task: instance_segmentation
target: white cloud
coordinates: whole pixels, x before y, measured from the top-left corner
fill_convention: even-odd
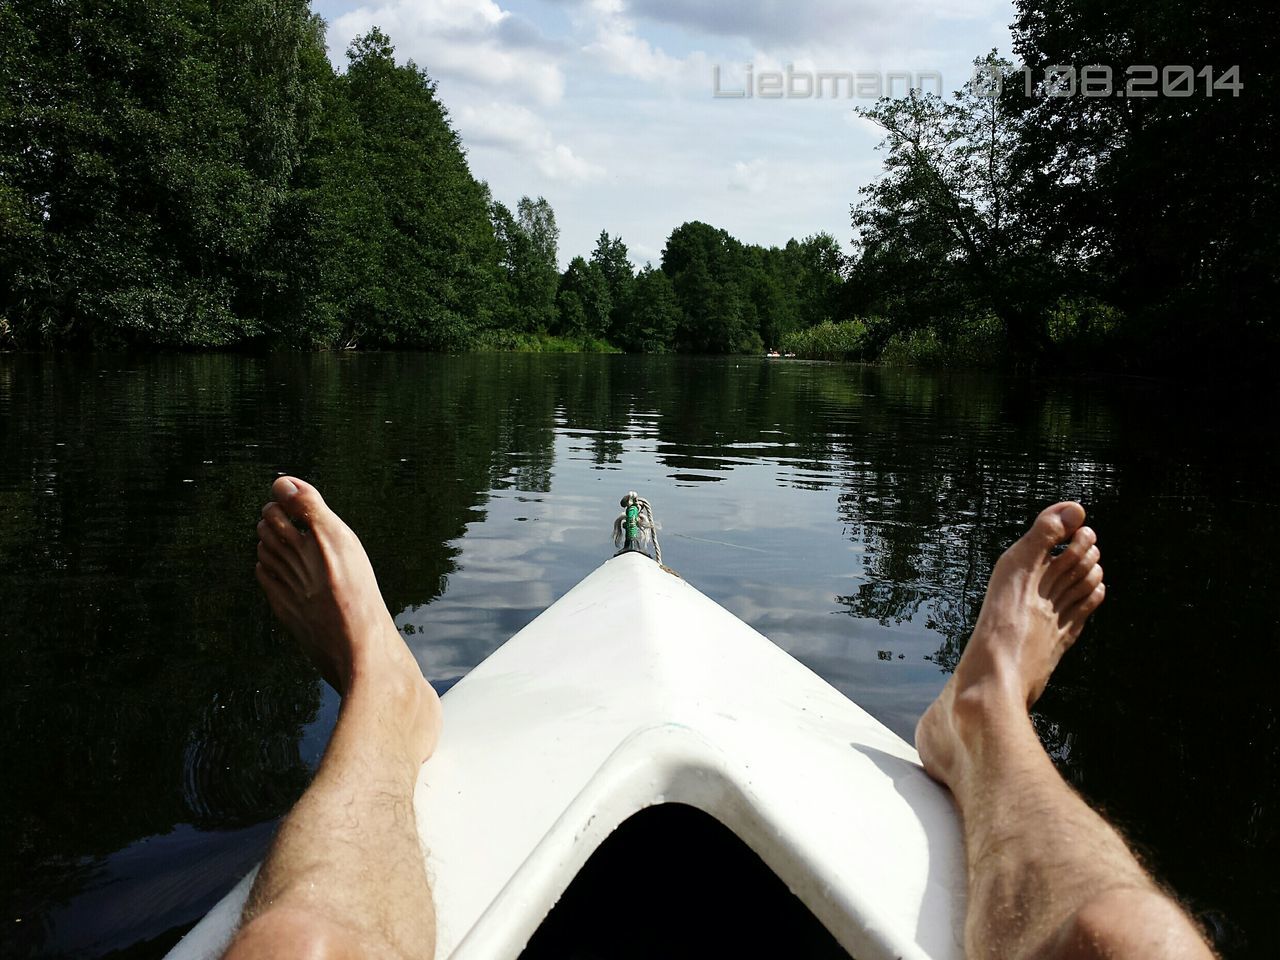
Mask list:
[[[760,51],[786,50],[799,46],[824,49],[835,47],[873,47],[894,36],[906,41],[914,29],[932,19],[957,20],[989,18],[994,11],[1007,9],[1009,5],[1001,0],[899,0],[891,5],[877,0],[740,0],[729,5],[719,0],[632,0],[628,7],[632,15],[655,22],[670,24],[713,36],[744,38]]]
[[[343,53],[352,39],[379,25],[392,39],[400,59],[413,59],[434,78],[459,80],[478,87],[502,91],[506,96],[548,104],[558,102],[564,94],[564,79],[555,42],[543,36],[536,27],[489,0],[394,0],[377,6],[361,6],[335,18],[329,26],[330,57],[341,66]]]
[[[589,251],[601,229],[623,236],[637,262],[656,261],[671,229],[695,218],[721,226],[748,243],[776,244],[824,229],[844,241],[851,233],[848,210],[861,187],[880,173],[883,156],[874,150],[882,132],[850,109],[869,100],[834,99],[778,100],[712,98],[712,64],[723,65],[723,86],[744,81],[743,69],[848,70],[941,71],[947,91],[968,78],[971,59],[996,44],[1007,53],[1011,0],[1007,0],[752,0],[438,0],[313,0],[330,21],[331,50],[337,62],[350,39],[377,24],[391,36],[400,59],[413,58],[439,81],[439,95],[456,123],[475,175],[489,182],[496,197],[512,202],[522,195],[545,195],[557,211],[563,260]]]
[[[698,50],[685,57],[673,57],[640,35],[622,0],[584,0],[575,19],[579,30],[589,36],[581,51],[612,74],[666,87],[688,86],[690,79],[704,80],[709,69],[705,55]]]
[[[542,173],[553,180],[576,181],[584,182],[602,178],[605,174],[605,168],[579,157],[565,144],[554,144],[551,148],[538,154],[536,161]]]
[[[659,266],[661,262],[661,251],[657,248],[641,243],[631,242],[629,246],[629,256],[633,263],[642,268],[647,265]]]
[[[731,189],[752,194],[760,194],[764,193],[769,184],[768,167],[768,160],[757,158],[748,162],[736,161],[729,178],[729,185]]]
[[[457,113],[455,119],[465,145],[488,147],[532,163],[543,176],[553,181],[568,182],[589,182],[604,177],[605,167],[578,156],[567,144],[557,142],[543,120],[531,110],[518,105],[493,101],[483,105],[465,105]]]

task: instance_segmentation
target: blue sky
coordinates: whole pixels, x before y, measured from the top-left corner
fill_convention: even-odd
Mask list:
[[[825,229],[847,246],[852,236],[847,207],[880,169],[877,130],[851,111],[861,101],[844,97],[763,99],[713,97],[713,67],[721,65],[721,91],[745,89],[747,63],[758,80],[770,70],[877,72],[941,73],[947,92],[968,79],[972,58],[995,46],[1009,56],[1012,0],[442,0],[314,0],[312,7],[328,21],[330,56],[340,68],[350,39],[376,24],[390,34],[401,60],[412,59],[430,72],[466,146],[474,175],[489,182],[495,197],[513,206],[522,194],[546,196],[556,211],[561,231],[561,260],[589,253],[600,230],[622,235],[638,265],[658,258],[666,237],[679,223],[696,218],[724,228],[745,241],[770,245]]]

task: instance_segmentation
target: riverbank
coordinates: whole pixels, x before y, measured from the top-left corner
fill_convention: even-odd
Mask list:
[[[604,340],[587,337],[572,337],[533,332],[523,333],[507,330],[490,330],[477,335],[475,345],[462,353],[491,353],[616,354],[624,353],[622,349]]]

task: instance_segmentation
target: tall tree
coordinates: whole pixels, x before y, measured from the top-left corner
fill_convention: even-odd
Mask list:
[[[553,209],[545,198],[532,199],[526,196],[519,201],[515,217],[503,203],[493,203],[492,221],[501,252],[501,263],[505,278],[504,296],[500,325],[508,329],[530,332],[551,330],[557,321],[556,297],[559,284],[558,255],[558,230]]]
[[[782,268],[796,305],[798,323],[804,327],[841,319],[841,294],[847,262],[838,242],[830,233],[820,232],[800,240],[790,239],[784,248]]]
[[[608,328],[610,339],[615,339],[623,304],[628,299],[635,274],[634,268],[629,258],[627,248],[621,237],[611,238],[607,231],[602,231],[598,238],[597,243],[590,260],[591,264],[600,270],[606,281],[611,305],[610,322]]]
[[[861,190],[863,200],[852,209],[860,255],[855,280],[871,293],[871,306],[893,315],[909,326],[936,325],[940,320],[990,312],[998,318],[1014,354],[1033,356],[1045,346],[1047,311],[1061,285],[1059,250],[1052,249],[1019,204],[1020,171],[1011,161],[1018,141],[1019,126],[983,82],[972,80],[950,100],[915,90],[902,99],[884,98],[860,113],[884,129],[885,175]],[[979,77],[1007,75],[1013,66],[993,52],[975,62]],[[882,290],[889,302],[874,302]]]
[[[748,271],[744,246],[725,231],[695,220],[684,224],[672,232],[663,251],[662,269],[671,280],[682,310],[682,320],[677,333],[677,341],[682,349],[698,352],[718,353],[757,352],[761,346],[760,335],[754,323],[755,311],[749,296]]]
[[[782,252],[777,248],[768,249],[753,246],[747,248],[748,262],[745,289],[749,302],[745,321],[748,326],[758,331],[763,346],[777,346],[786,334],[798,326],[796,302],[790,280],[785,271],[785,264]]]
[[[1265,344],[1276,347],[1276,305],[1280,300],[1280,236],[1272,225],[1280,219],[1280,103],[1275,84],[1280,25],[1271,6],[1257,3],[1200,4],[1184,0],[1107,4],[1018,0],[1013,28],[1016,52],[1027,67],[1007,83],[1002,103],[1021,118],[1015,163],[1027,173],[1028,203],[1041,232],[1076,238],[1099,293],[1140,319],[1145,351],[1179,344],[1199,364],[1220,348],[1239,356]],[[1045,78],[1060,64],[1092,67],[1056,83]],[[1061,95],[1070,81],[1075,95]]]
[[[612,309],[612,303],[607,276],[598,263],[589,263],[581,257],[575,257],[561,278],[557,298],[560,315],[559,331],[567,335],[595,339],[602,339],[608,331]]]
[[[616,313],[618,320],[613,337],[613,342],[629,352],[652,353],[670,352],[674,347],[677,328],[684,317],[672,283],[664,272],[649,265],[636,276],[625,301]]]
[[[327,102],[329,122],[308,173],[307,186],[314,200],[310,213],[320,265],[314,309],[340,323],[343,343],[400,344],[445,347],[464,344],[474,326],[485,324],[494,306],[499,252],[490,224],[488,190],[472,177],[458,137],[428,75],[411,61],[398,66],[390,39],[377,28],[353,41],[347,52],[349,67]]]
[[[142,341],[175,344],[225,344],[261,331],[263,278],[258,270],[272,235],[271,226],[304,140],[301,117],[313,109],[317,91],[299,66],[305,50],[316,38],[305,0],[236,0],[210,5],[131,0],[120,3],[33,1],[0,7],[0,212],[6,228],[0,232],[0,316],[11,337],[25,343],[61,339],[100,343]]]

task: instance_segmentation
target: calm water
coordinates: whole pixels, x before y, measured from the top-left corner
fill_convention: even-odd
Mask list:
[[[976,616],[990,563],[1044,503],[1068,497],[1084,501],[1100,534],[1111,593],[1039,708],[1038,727],[1066,775],[1115,819],[1235,956],[1280,956],[1280,730],[1275,690],[1280,661],[1276,591],[1280,526],[1275,405],[1146,382],[1030,381],[777,361],[406,354],[62,359],[0,356],[0,771],[1,951],[12,956],[157,956],[261,855],[275,821],[304,788],[334,720],[335,701],[272,625],[252,575],[257,514],[271,477],[288,470],[316,482],[365,541],[391,609],[428,675],[443,684],[460,677],[612,552],[607,532],[626,489],[648,495],[663,525],[664,558],[694,584],[788,650],[905,737],[942,684]]]

